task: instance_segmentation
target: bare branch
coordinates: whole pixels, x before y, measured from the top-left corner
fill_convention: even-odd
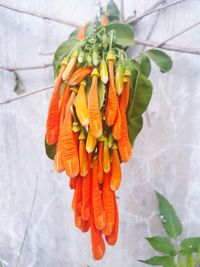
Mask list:
[[[186,47],[176,46],[168,44],[164,44],[160,45],[160,43],[152,41],[146,40],[142,40],[135,38],[134,40],[136,44],[141,45],[142,45],[150,47],[159,47],[165,50],[172,51],[176,51],[176,52],[192,54],[200,55],[200,49],[194,48],[190,48]]]
[[[40,69],[47,68],[52,66],[52,63],[48,63],[50,64],[46,64],[33,66],[15,67],[12,67],[0,66],[0,69],[5,70],[10,72],[21,71],[31,70],[36,69]]]
[[[0,7],[1,7],[17,12],[30,15],[33,16],[41,18],[45,20],[48,20],[56,22],[62,24],[77,28],[81,26],[80,25],[76,23],[71,21],[58,18],[59,17],[49,16],[47,15],[42,13],[30,11],[22,8],[15,7],[11,5],[2,3],[0,3]]]
[[[39,52],[39,55],[44,56],[50,56],[54,55],[54,52]]]
[[[167,50],[178,51],[178,52],[194,54],[200,54],[200,50],[195,48],[189,48],[179,47],[171,45],[166,44],[167,42],[172,40],[183,34],[188,31],[200,25],[200,22],[198,22],[186,28],[172,36],[159,43],[154,42],[146,40],[140,40],[136,38],[134,39],[137,44],[146,45],[144,46],[158,47],[156,48],[160,47]],[[134,56],[137,57],[138,55]]]
[[[158,1],[154,3],[150,8],[149,6],[149,10],[148,8],[145,12],[147,12],[151,11],[155,9],[159,6],[165,2],[167,1],[165,0],[158,0]]]
[[[172,6],[180,3],[185,1],[187,0],[179,0],[175,1],[164,6],[159,7],[155,9],[150,9],[148,12],[148,10],[144,12],[144,13],[139,16],[135,18],[130,21],[129,20],[129,24],[137,23],[138,22],[145,17],[149,15],[162,10]]]
[[[198,26],[199,24],[200,26],[200,21],[186,28],[172,36],[163,41],[164,42],[159,43],[158,47],[159,47],[168,42],[174,39],[188,31]]]
[[[121,22],[124,22],[124,0],[121,0],[120,3],[120,10]]]
[[[20,95],[16,97],[5,100],[1,102],[0,101],[0,105],[2,105],[10,103],[14,101],[19,100],[23,98],[27,97],[31,95],[37,94],[37,93],[49,90],[53,88],[55,86],[53,85],[46,87],[40,89],[34,90],[30,92],[23,94]]]

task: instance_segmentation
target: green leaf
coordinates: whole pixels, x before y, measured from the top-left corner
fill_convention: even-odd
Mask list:
[[[155,256],[151,258],[144,261],[139,261],[142,262],[148,265],[156,266],[171,267],[176,267],[176,264],[173,258],[174,257],[166,256]]]
[[[141,65],[134,59],[132,59],[128,62],[130,62],[131,67],[137,71],[137,72],[141,72]]]
[[[151,70],[151,63],[149,57],[145,56],[147,55],[142,54],[141,59],[141,64],[140,62],[141,68],[141,73],[145,75],[147,77],[149,77]]]
[[[58,74],[60,68],[60,64],[61,62],[68,54],[76,44],[77,44],[78,40],[74,38],[72,38],[62,43],[57,49],[55,53],[53,62],[54,72],[54,76],[55,78]]]
[[[192,237],[184,239],[181,243],[181,249],[184,253],[188,251],[190,251],[194,253],[198,253],[200,246],[200,237]]]
[[[149,57],[155,62],[160,69],[160,71],[164,73],[169,71],[172,68],[173,64],[172,60],[171,59],[167,54],[162,51],[155,49],[151,49],[146,52]]]
[[[69,38],[77,38],[77,36],[79,29],[75,29],[77,30],[72,31],[70,35],[69,34]]]
[[[132,146],[134,145],[135,140],[137,136],[141,130],[143,126],[143,120],[142,116],[138,116],[138,117],[135,118],[135,117],[130,118],[128,117],[127,116],[128,128],[129,139]]]
[[[105,98],[106,88],[105,84],[104,84],[100,81],[98,85],[98,94],[99,106],[100,110],[103,106]]]
[[[120,19],[120,12],[117,6],[113,0],[110,0],[107,6],[107,11],[109,14],[109,21],[111,22],[117,20],[119,21]]]
[[[174,256],[176,255],[176,250],[168,237],[164,237],[154,236],[156,237],[146,238],[147,240],[154,249],[160,252]]]
[[[54,160],[54,157],[56,153],[56,144],[50,145],[47,144],[46,139],[45,137],[45,150],[47,155],[50,159]]]
[[[105,28],[107,33],[112,30],[115,30],[116,32],[116,43],[119,45],[123,47],[128,47],[133,45],[134,44],[133,37],[133,29],[128,25],[120,23],[114,23],[107,25]],[[100,27],[99,29],[101,29]]]
[[[140,116],[143,112],[144,113],[148,106],[152,95],[152,91],[153,87],[151,81],[141,73],[138,73],[136,81],[136,83],[133,94],[130,100],[131,101],[130,104],[128,111],[128,116],[129,118],[136,117]]]
[[[182,225],[173,207],[164,196],[163,197],[160,193],[156,192],[157,197],[159,204],[159,208],[161,220],[164,228],[167,233],[170,237],[176,237],[182,234]]]

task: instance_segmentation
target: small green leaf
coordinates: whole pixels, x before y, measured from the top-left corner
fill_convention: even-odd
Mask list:
[[[170,237],[176,237],[182,234],[182,225],[178,217],[177,216],[176,212],[173,207],[165,197],[160,194],[161,193],[156,192],[157,197],[159,204],[159,208],[161,220],[164,228],[167,233]]]
[[[100,81],[98,85],[98,96],[100,110],[103,106],[105,98],[106,88],[105,84]]]
[[[171,267],[176,267],[176,264],[173,258],[174,257],[166,256],[155,256],[151,258],[144,261],[139,261],[142,262],[148,265],[156,266]]]
[[[45,150],[47,155],[50,159],[54,160],[54,157],[56,153],[56,144],[50,145],[47,144],[46,139],[45,137]]]
[[[173,245],[168,237],[164,237],[154,236],[156,237],[146,238],[147,240],[154,249],[158,251],[166,254],[171,254],[169,255],[174,256],[176,255],[176,251]]]
[[[129,118],[141,116],[140,115],[145,112],[148,106],[152,95],[152,91],[153,87],[151,81],[141,73],[138,73],[136,81],[136,83],[132,97],[130,100],[130,105],[128,109],[128,113],[127,113]]]
[[[77,44],[78,40],[73,38],[70,39],[62,43],[57,49],[55,53],[53,62],[54,70],[54,76],[55,78],[58,74],[60,68],[60,64],[62,60],[66,57],[73,47]]]
[[[146,52],[149,57],[155,62],[160,69],[160,71],[164,73],[169,71],[172,68],[173,64],[172,60],[171,59],[167,54],[162,51],[155,49],[151,49]]]
[[[76,38],[78,33],[79,29],[75,29],[77,30],[72,31],[70,35],[69,34],[69,38]]]
[[[114,23],[107,25],[105,28],[107,33],[112,30],[115,30],[116,32],[116,43],[121,46],[124,47],[128,47],[133,45],[134,44],[133,37],[133,29],[128,25],[120,23]],[[101,29],[100,27],[99,29]]]
[[[109,21],[111,22],[117,20],[119,21],[120,19],[120,12],[117,6],[113,0],[110,0],[107,6],[107,11],[109,15]]]
[[[141,59],[141,64],[140,62],[141,68],[141,73],[145,75],[146,77],[150,77],[149,76],[151,72],[151,63],[149,57],[145,56],[147,55],[142,54]]]
[[[139,133],[141,130],[143,126],[143,120],[142,116],[137,116],[139,117],[134,118],[136,117],[129,118],[127,117],[128,126],[128,130],[129,138],[131,144],[133,147],[136,138]]]
[[[200,246],[200,237],[192,237],[184,239],[181,243],[181,250],[184,252],[190,251],[194,253],[197,253]]]

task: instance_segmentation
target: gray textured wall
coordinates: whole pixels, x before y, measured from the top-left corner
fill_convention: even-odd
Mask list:
[[[199,125],[200,117],[200,56],[182,54],[171,52],[174,63],[173,70],[167,74],[161,74],[155,65],[151,77],[154,87],[154,92],[149,109],[150,125],[144,116],[144,127],[136,142],[132,160],[127,164],[123,166],[123,181],[119,191],[120,229],[118,244],[113,248],[108,248],[104,260],[96,263],[92,259],[88,234],[82,234],[74,227],[71,208],[72,193],[68,188],[68,179],[64,174],[60,175],[54,171],[52,162],[46,157],[43,144],[44,140],[45,122],[50,94],[50,90],[0,107],[0,260],[5,266],[36,267],[88,267],[109,267],[114,266],[139,267],[143,265],[135,260],[146,258],[153,253],[144,240],[144,236],[157,235],[161,233],[154,190],[158,190],[174,203],[179,215],[184,222],[185,234],[200,235],[200,213],[198,212],[200,204],[200,163],[200,129]],[[50,62],[53,58],[39,55],[40,52],[54,51],[59,44],[69,35],[73,28],[26,15],[17,13],[0,8],[0,65],[13,66],[37,65]],[[188,26],[199,20],[200,4],[199,0],[186,0],[185,2],[142,20],[135,28],[135,35],[144,39],[152,31],[150,39],[160,41]],[[51,1],[44,0],[26,1],[5,0],[0,3],[8,3],[31,10],[38,11],[83,23],[91,19],[96,11],[95,1],[89,0],[65,0]],[[53,73],[52,68],[18,72],[27,92],[53,83]],[[0,100],[16,96],[13,90],[15,82],[13,73],[0,70]],[[192,47],[199,47],[200,41],[200,26],[172,41],[173,44]],[[139,14],[155,1],[143,0],[139,1],[125,0],[125,12],[126,16],[130,15],[135,8]],[[30,215],[32,214],[30,224],[25,241],[24,236]],[[104,4],[108,1],[100,1]]]

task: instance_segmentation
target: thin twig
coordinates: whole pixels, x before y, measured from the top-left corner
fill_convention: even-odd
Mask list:
[[[156,2],[145,11],[146,12],[147,12],[151,11],[155,9],[163,3],[167,1],[165,0],[160,0]]]
[[[42,13],[30,11],[22,8],[15,7],[11,5],[2,3],[0,3],[0,6],[7,9],[17,12],[30,15],[33,16],[41,18],[45,20],[48,20],[56,22],[62,24],[77,28],[81,25],[71,21],[58,18],[59,17],[49,16],[47,15]]]
[[[54,55],[54,52],[39,52],[39,55],[44,56],[50,56]]]
[[[52,66],[52,63],[48,63],[50,64],[46,64],[33,66],[15,67],[12,67],[0,66],[0,69],[2,69],[10,72],[21,71],[31,70],[36,69],[40,69],[47,68]]]
[[[9,103],[14,101],[19,100],[23,98],[27,97],[31,95],[37,94],[37,93],[49,90],[53,88],[55,86],[53,85],[46,87],[40,89],[34,90],[30,92],[23,94],[20,95],[16,97],[5,100],[1,102],[0,101],[0,105],[8,104]]]
[[[120,3],[120,10],[121,22],[124,22],[124,0],[121,0]]]
[[[168,44],[164,44],[160,45],[160,43],[152,41],[147,40],[143,40],[135,38],[134,40],[137,45],[142,45],[150,47],[159,47],[165,50],[178,52],[183,53],[193,54],[200,55],[200,49],[196,48],[192,48],[177,46],[172,45]]]
[[[172,40],[173,39],[174,39],[188,31],[198,26],[199,24],[200,26],[200,21],[186,28],[172,36],[163,41],[164,42],[159,43],[158,47],[159,47],[168,42]]]
[[[169,51],[173,49],[170,49],[170,45],[166,45],[167,42],[172,40],[183,34],[188,31],[200,25],[200,22],[198,22],[184,29],[172,36],[159,43],[152,43],[152,42],[147,40],[143,41],[143,44],[140,40],[136,39],[133,39],[137,42],[136,43],[149,46],[149,45],[147,44],[151,44],[150,46],[152,46],[158,48],[160,47],[165,48],[167,47]],[[190,48],[185,48],[185,52],[183,47],[182,51],[179,51],[178,48],[179,47],[175,47],[175,49],[173,50],[177,51],[185,53],[198,54],[199,54],[199,50],[198,49],[192,50],[188,49]],[[139,55],[139,54],[135,56],[136,57],[140,56]],[[154,44],[156,45],[153,46],[153,44]],[[196,52],[198,53],[195,53]]]
[[[31,208],[27,224],[24,235],[20,249],[16,264],[16,267],[19,265],[20,261],[24,246],[26,239],[26,237],[28,233],[29,227],[30,225],[33,212],[33,211],[35,204],[36,199],[38,190],[38,185],[39,179],[37,175],[37,177],[36,184],[33,197]]]
[[[134,24],[138,22],[145,17],[149,15],[162,10],[172,6],[180,3],[185,1],[187,0],[178,0],[176,1],[175,1],[164,6],[158,7],[158,8],[147,11],[146,11],[141,15],[129,21],[129,24],[133,24],[134,22]]]

